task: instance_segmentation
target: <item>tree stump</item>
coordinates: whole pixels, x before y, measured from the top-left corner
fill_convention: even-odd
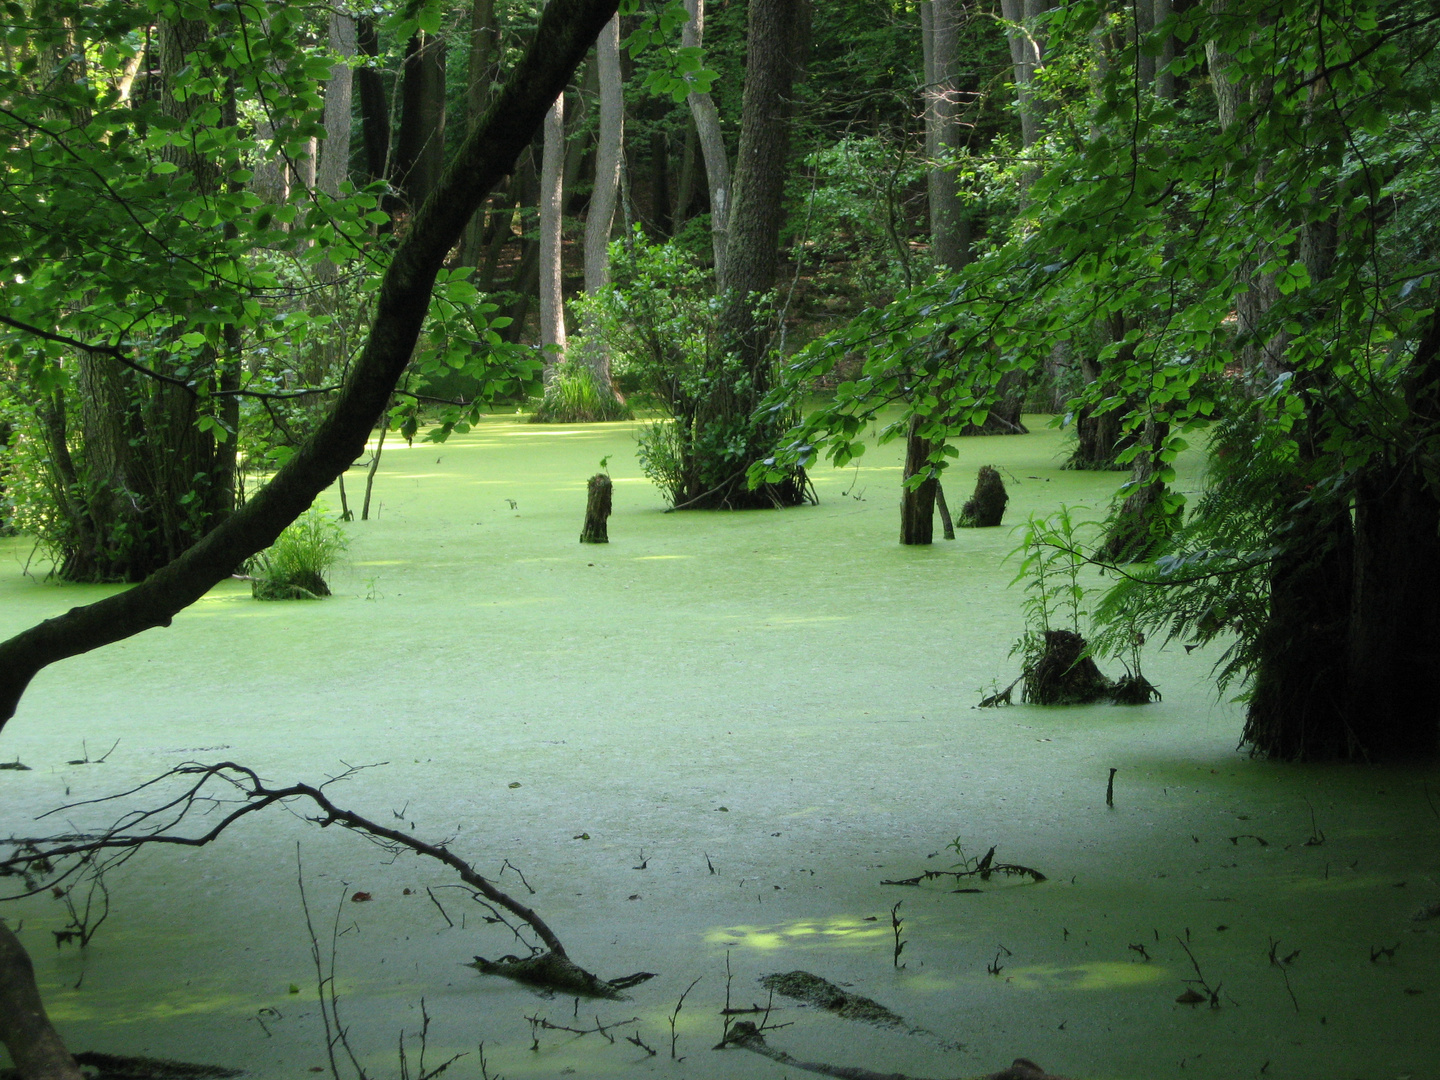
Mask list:
[[[608,543],[607,520],[611,513],[612,505],[612,480],[606,473],[597,473],[588,481],[588,498],[585,518],[580,539],[581,543]]]
[[[1008,500],[1008,494],[997,470],[988,465],[980,468],[974,493],[962,508],[958,525],[971,528],[1000,526]]]

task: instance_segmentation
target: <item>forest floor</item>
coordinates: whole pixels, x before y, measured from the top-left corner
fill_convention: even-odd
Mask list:
[[[372,1078],[402,1076],[397,1038],[414,1069],[425,1002],[428,1067],[464,1051],[446,1077],[784,1077],[796,1070],[719,1043],[723,1008],[771,1004],[769,1043],[798,1057],[924,1077],[974,1076],[1024,1056],[1071,1078],[1381,1080],[1440,1077],[1440,921],[1412,917],[1440,897],[1440,769],[1276,766],[1238,752],[1240,707],[1217,700],[1209,675],[1214,650],[1149,649],[1145,672],[1165,696],[1149,706],[973,708],[1016,673],[1010,646],[1023,627],[1008,526],[917,549],[897,545],[900,445],[875,448],[850,470],[817,469],[820,506],[780,512],[669,514],[634,462],[634,424],[543,428],[498,416],[444,445],[386,446],[370,521],[347,526],[352,551],[326,602],[259,603],[240,581],[223,585],[163,629],[47,669],[0,740],[0,757],[31,768],[0,771],[0,836],[82,828],[114,817],[114,807],[80,807],[37,825],[42,810],[127,789],[186,760],[243,762],[280,785],[373,765],[326,789],[336,803],[451,848],[543,914],[579,963],[603,976],[658,972],[621,1003],[548,998],[462,965],[522,949],[439,869],[272,809],[203,851],[146,851],[109,878],[111,914],[86,950],[52,943],[68,914],[48,896],[0,908],[34,955],[53,1016],[73,1048],[225,1064],[266,1080],[330,1071],[297,878],[302,870],[325,964],[333,954],[348,1039]],[[1000,467],[1012,495],[1006,526],[1070,502],[1101,512],[1121,475],[1062,472],[1063,438],[1040,421],[1033,435],[964,440],[947,494],[958,508],[983,463]],[[0,540],[0,633],[8,634],[107,590],[42,583],[21,573],[31,545]],[[903,1018],[897,1026],[773,997],[760,978],[806,970]],[[1041,870],[1046,878],[884,885],[960,862],[951,846]],[[616,486],[609,546],[578,545],[586,481],[606,455]],[[546,1027],[593,1028],[599,1018],[616,1040]]]

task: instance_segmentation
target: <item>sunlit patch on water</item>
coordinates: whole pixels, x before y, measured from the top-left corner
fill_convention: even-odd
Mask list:
[[[1053,991],[1060,990],[1104,991],[1143,987],[1174,977],[1168,969],[1161,965],[1134,963],[1119,961],[1096,961],[1066,966],[1040,965],[1005,968],[1001,977],[1010,985],[1021,989]]]
[[[793,922],[766,926],[738,926],[715,928],[706,932],[704,939],[707,944],[749,948],[761,951],[772,951],[787,947],[822,944],[828,947],[853,943],[870,943],[873,939],[886,937],[892,933],[890,926],[879,921],[868,921],[859,917],[838,916],[823,920],[798,920]]]

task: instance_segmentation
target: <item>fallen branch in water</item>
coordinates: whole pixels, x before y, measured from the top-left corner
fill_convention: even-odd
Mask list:
[[[614,998],[625,987],[649,977],[647,972],[608,983],[573,964],[555,932],[536,911],[508,895],[443,844],[431,844],[334,804],[324,789],[359,772],[355,766],[318,786],[303,783],[274,788],[251,769],[231,761],[214,764],[186,763],[125,792],[55,808],[41,818],[85,807],[108,804],[179,781],[180,792],[165,792],[157,806],[124,812],[111,826],[93,833],[69,833],[46,838],[13,837],[1,842],[12,850],[0,862],[0,876],[19,876],[25,888],[4,899],[16,899],[45,891],[84,871],[97,876],[121,864],[145,846],[203,847],[212,843],[239,820],[279,803],[322,828],[337,825],[357,833],[394,855],[406,851],[440,862],[455,872],[476,898],[528,948],[532,955],[521,960],[510,957],[479,969],[562,992]],[[218,810],[224,814],[203,832],[181,832],[184,823]],[[518,927],[499,914],[506,911],[533,932],[545,949],[527,942]]]

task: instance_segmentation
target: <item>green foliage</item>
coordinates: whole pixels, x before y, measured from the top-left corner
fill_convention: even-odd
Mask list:
[[[567,360],[556,368],[540,402],[530,418],[534,423],[589,423],[630,419],[633,414],[629,407],[612,393],[601,393],[597,387],[591,369],[581,361]]]
[[[313,507],[283,531],[276,543],[252,559],[249,571],[253,578],[252,595],[259,600],[318,599],[331,594],[325,577],[340,561],[348,549],[348,538],[339,519],[327,516],[317,507]]]
[[[1094,591],[1081,580],[1090,563],[1084,544],[1092,542],[1098,530],[1094,522],[1076,520],[1074,512],[1086,508],[1063,505],[1054,514],[1044,517],[1032,514],[1025,525],[1020,527],[1021,542],[1007,557],[1020,560],[1012,586],[1023,582],[1026,594],[1023,605],[1027,623],[1027,634],[1036,635],[1055,629],[1065,629],[1082,636],[1082,624],[1089,616],[1088,598]]]

